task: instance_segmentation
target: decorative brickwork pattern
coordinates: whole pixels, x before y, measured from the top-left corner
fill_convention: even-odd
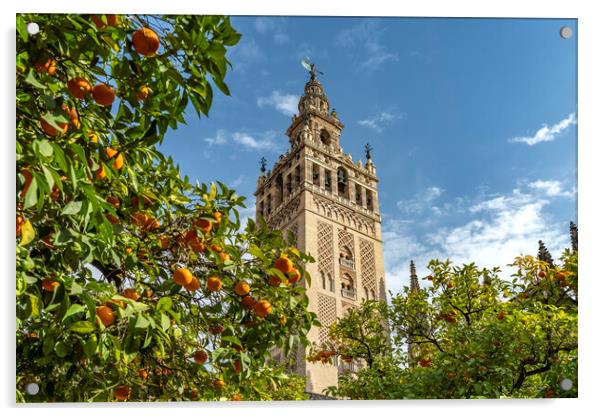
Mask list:
[[[318,319],[322,325],[319,329],[319,339],[320,343],[325,343],[328,338],[328,332],[329,328],[336,320],[337,315],[336,310],[336,302],[335,298],[327,295],[319,294],[318,297]]]
[[[334,235],[333,225],[318,221],[318,270],[326,275],[334,276]]]
[[[360,254],[361,276],[362,284],[367,288],[376,292],[377,290],[376,269],[375,264],[374,243],[360,238]]]
[[[346,246],[350,250],[353,257],[353,259],[355,259],[355,255],[354,238],[353,234],[350,233],[343,229],[339,229],[338,232],[338,239],[339,251],[344,247]]]

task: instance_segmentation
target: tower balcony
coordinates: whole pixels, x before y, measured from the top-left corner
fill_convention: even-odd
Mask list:
[[[342,256],[339,260],[339,262],[341,265],[350,269],[355,270],[354,263],[354,261],[343,257]]]
[[[308,183],[306,183],[304,188],[308,189],[317,194],[325,196],[330,199],[353,210],[369,217],[378,221],[380,221],[380,215],[376,212],[368,209],[364,207],[353,202],[347,198],[345,198],[325,189],[322,189],[320,186]]]
[[[341,295],[346,298],[354,300],[358,299],[357,298],[357,296],[355,288],[350,289],[342,288],[341,291]]]

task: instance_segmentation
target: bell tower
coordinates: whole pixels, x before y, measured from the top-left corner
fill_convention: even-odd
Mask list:
[[[366,162],[354,162],[350,154],[345,154],[341,145],[341,137],[344,126],[328,99],[312,65],[311,78],[306,84],[298,105],[299,114],[294,116],[286,132],[290,145],[288,151],[280,157],[271,170],[267,171],[264,158],[256,192],[256,216],[263,216],[270,228],[291,231],[295,235],[297,248],[313,256],[317,261],[306,266],[312,278],[311,287],[306,284],[310,310],[316,313],[323,327],[311,329],[309,340],[319,345],[327,340],[328,327],[349,308],[359,306],[363,299],[386,299],[385,280],[377,186],[378,180],[369,145],[366,145]],[[306,390],[314,396],[321,396],[326,387],[336,385],[339,372],[352,371],[361,363],[335,361],[330,363],[306,362],[306,351],[299,351],[294,371],[307,377]]]

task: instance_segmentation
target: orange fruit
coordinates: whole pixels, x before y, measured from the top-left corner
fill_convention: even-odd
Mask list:
[[[219,245],[213,244],[212,244],[210,248],[211,248],[212,251],[220,253],[219,252],[223,251],[223,250]]]
[[[47,291],[48,292],[53,292],[58,285],[59,287],[60,283],[59,282],[53,279],[49,278],[43,280],[42,285],[43,290]]]
[[[272,310],[272,306],[269,301],[265,300],[260,300],[255,304],[253,308],[256,314],[261,317],[264,318],[269,314],[270,314]]]
[[[159,237],[159,245],[161,249],[168,249],[170,244],[168,237],[164,235],[163,235]]]
[[[108,326],[114,322],[115,318],[115,316],[111,308],[105,305],[96,308],[96,313],[99,319],[100,319],[104,326]]]
[[[210,327],[209,328],[209,332],[216,335],[223,333],[225,329],[222,325],[218,324]]]
[[[545,270],[544,272],[543,270],[539,272],[538,275],[541,278],[545,278],[546,276]]]
[[[282,255],[277,259],[276,259],[274,263],[274,267],[282,272],[282,273],[287,274],[293,271],[294,268],[293,263],[290,259],[284,255]]]
[[[92,85],[85,79],[81,77],[76,77],[71,79],[67,83],[67,87],[70,93],[74,98],[79,99],[85,99],[87,94],[90,94],[92,90]]]
[[[505,310],[504,312],[503,310],[498,313],[497,318],[499,320],[503,320],[505,317]]]
[[[215,219],[218,224],[221,222],[222,214],[221,212],[217,211],[216,210],[213,214],[214,219]]]
[[[117,170],[119,170],[123,167],[124,163],[124,158],[122,153],[118,154],[113,163],[113,168]]]
[[[300,280],[301,276],[301,273],[295,268],[294,267],[293,271],[288,274],[288,282],[292,284]]]
[[[40,62],[34,65],[34,70],[39,73],[44,72],[46,72],[48,75],[53,76],[56,72],[57,65],[55,60],[53,58],[49,58],[44,62]]]
[[[98,170],[97,170],[95,174],[95,178],[98,180],[101,180],[105,178],[106,176],[106,172],[103,165],[102,164]]]
[[[238,281],[235,285],[234,290],[237,295],[242,296],[246,296],[250,291],[250,287],[248,283],[244,281]]]
[[[241,368],[242,369],[240,360],[235,360],[233,364],[235,373],[237,373],[237,374],[241,372]]]
[[[58,125],[61,129],[60,131],[48,123],[45,119],[41,118],[40,119],[40,125],[43,131],[48,135],[52,137],[55,137],[66,133],[68,129],[68,124],[66,123],[57,123]]]
[[[150,90],[147,85],[144,85],[139,88],[139,89],[136,96],[139,101],[144,101],[149,96]]]
[[[155,54],[159,48],[160,42],[158,35],[150,28],[142,28],[137,30],[134,34],[132,38],[133,45],[135,50],[140,54],[144,56],[151,56]]]
[[[146,379],[148,378],[148,371],[145,369],[140,369],[139,371],[138,369],[138,374],[141,378]]]
[[[201,365],[205,363],[207,361],[208,355],[204,350],[197,350],[194,354],[194,359],[195,363]]]
[[[215,292],[219,291],[222,287],[222,282],[220,278],[215,276],[208,278],[206,284],[207,289],[210,291]]]
[[[91,142],[96,143],[98,143],[98,137],[95,133],[91,132],[88,132],[88,136]]]
[[[90,18],[94,23],[98,29],[104,28],[106,26],[117,26],[118,22],[118,16],[113,14],[107,14],[109,15],[104,15],[106,18],[107,23],[105,23],[102,19],[102,15],[90,15]]]
[[[50,194],[50,197],[53,202],[56,202],[58,199],[60,195],[60,191],[57,185],[54,185]]]
[[[155,218],[151,216],[145,224],[145,228],[151,231],[153,231],[161,227],[161,225],[159,221]]]
[[[200,218],[202,219],[197,219],[194,223],[202,232],[206,234],[210,232],[212,228],[212,224],[209,220]]]
[[[277,275],[274,275],[270,276],[268,283],[271,286],[279,286],[282,282],[282,280]]]
[[[103,83],[104,84],[98,84],[92,88],[92,94],[93,98],[100,106],[111,106],[116,96],[115,90],[108,85]]]
[[[193,251],[197,253],[203,252],[205,250],[205,246],[203,243],[203,242],[197,240],[190,243],[190,246]]]
[[[221,252],[218,254],[222,262],[227,262],[231,260],[230,256],[227,253]]]
[[[24,218],[22,216],[18,215],[16,217],[16,237],[18,237],[21,235],[22,231],[22,226],[24,222]]]
[[[112,148],[109,147],[105,149],[105,152],[108,158],[110,159],[112,158],[119,153],[118,151]]]
[[[185,289],[191,292],[193,292],[199,289],[200,287],[200,282],[198,278],[194,277],[193,278],[189,284],[185,285],[184,284]]]
[[[230,399],[232,401],[243,401],[243,397],[240,393],[236,393],[232,395]]]
[[[419,365],[424,368],[429,367],[430,367],[432,363],[432,359],[428,358],[421,358],[419,361]]]
[[[136,301],[140,298],[140,294],[133,288],[128,288],[123,291],[122,296],[131,300]]]
[[[223,380],[217,379],[212,382],[213,387],[217,389],[222,389],[225,387],[225,383]]]
[[[250,309],[252,309],[255,305],[257,302],[252,296],[248,295],[245,295],[241,301],[241,302],[245,308]]]
[[[131,388],[127,386],[118,386],[120,387],[115,388],[114,393],[115,398],[119,401],[123,401],[127,400],[130,396],[131,392]]]
[[[119,222],[119,218],[117,216],[110,214],[106,214],[106,217],[108,221],[112,224],[117,224]]]
[[[30,186],[33,179],[33,175],[32,174],[29,170],[23,169],[20,173],[24,176],[25,182],[21,191],[20,196],[23,198],[26,194]]]
[[[108,196],[106,199],[106,201],[112,205],[117,209],[120,207],[120,201],[117,197],[113,196]]]
[[[176,284],[183,286],[190,284],[194,277],[192,273],[186,268],[177,268],[173,273],[173,278]]]

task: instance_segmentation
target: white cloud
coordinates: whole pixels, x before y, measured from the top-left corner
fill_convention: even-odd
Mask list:
[[[222,129],[218,129],[214,137],[210,137],[203,139],[203,140],[211,146],[215,145],[219,145],[227,143],[227,140],[226,131]]]
[[[235,188],[239,186],[247,180],[247,176],[243,174],[240,174],[236,179],[232,181],[229,185],[231,188]]]
[[[294,115],[298,110],[298,103],[300,98],[298,95],[290,94],[285,94],[278,90],[274,90],[269,97],[259,97],[257,100],[257,104],[260,108],[265,106],[269,106],[273,107],[280,112],[285,115],[290,116]]]
[[[274,42],[279,45],[282,45],[288,42],[289,38],[285,31],[286,22],[284,18],[280,17],[259,17],[255,19],[255,28],[258,33],[264,35],[271,34]]]
[[[401,200],[397,202],[397,206],[402,213],[407,214],[417,214],[433,207],[433,203],[437,198],[443,194],[444,190],[438,187],[430,187],[418,193],[412,198],[405,200]]]
[[[262,150],[274,152],[280,152],[283,150],[284,140],[278,142],[276,132],[272,131],[268,131],[257,134],[244,131],[238,131],[231,133],[219,128],[214,137],[210,137],[203,139],[206,142],[211,146],[216,145],[224,145],[233,143],[239,145],[232,148],[240,148],[244,150]]]
[[[522,136],[509,139],[510,142],[526,143],[527,145],[532,146],[540,142],[553,141],[564,131],[571,125],[576,124],[577,122],[575,113],[572,113],[564,119],[550,127],[546,123],[532,136]]]
[[[542,191],[545,195],[553,197],[556,196],[573,197],[575,193],[574,189],[571,191],[567,191],[563,190],[562,184],[558,181],[548,181],[538,180],[528,184],[528,187],[537,190]]]
[[[382,132],[384,130],[384,126],[388,125],[397,120],[406,118],[406,113],[399,113],[395,111],[384,111],[379,114],[370,118],[358,121],[358,124],[369,128],[373,129],[378,132]]]
[[[394,62],[399,60],[398,55],[388,50],[381,41],[381,37],[385,30],[380,27],[380,21],[373,19],[363,19],[360,23],[348,29],[343,30],[337,35],[336,44],[344,47],[351,51],[353,55],[353,59],[358,62],[357,70],[373,70],[377,69],[386,62],[390,61]]]

